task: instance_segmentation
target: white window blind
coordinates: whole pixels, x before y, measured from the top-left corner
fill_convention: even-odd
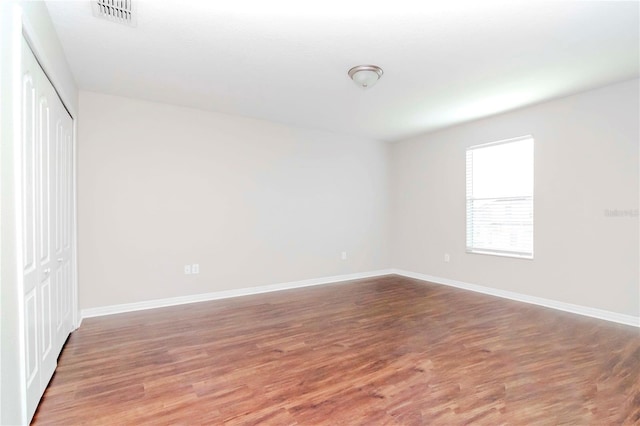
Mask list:
[[[533,258],[533,165],[534,141],[531,135],[504,141],[470,147],[466,152],[466,196],[467,218],[466,247],[468,252],[528,258]]]

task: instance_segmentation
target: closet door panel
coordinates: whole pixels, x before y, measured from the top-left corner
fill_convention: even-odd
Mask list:
[[[22,48],[22,81],[21,192],[20,217],[22,224],[22,240],[24,348],[25,364],[24,378],[25,382],[27,415],[31,419],[42,395],[55,371],[58,356],[73,326],[73,269],[72,265],[73,241],[73,122],[52,85],[38,63],[27,43],[23,39]]]
[[[37,164],[38,154],[37,131],[36,126],[38,122],[36,102],[37,97],[36,88],[37,78],[34,74],[33,69],[35,58],[25,58],[22,80],[22,121],[21,136],[22,174],[21,178],[22,190],[21,217],[22,222],[23,290],[25,373],[28,414],[32,415],[41,394],[40,369],[40,342],[41,331],[39,313],[40,309],[39,290],[40,271],[38,250],[40,243],[38,236],[38,187]],[[23,44],[23,58],[25,47]]]
[[[55,275],[57,291],[57,326],[58,342],[61,347],[73,328],[72,301],[73,294],[72,287],[72,230],[73,218],[72,214],[73,188],[73,136],[72,120],[61,106],[55,128],[56,144],[52,183],[55,189],[55,217],[53,235],[53,246],[55,261]]]
[[[53,298],[52,284],[51,231],[51,162],[50,155],[52,126],[51,121],[51,104],[54,100],[55,93],[46,80],[45,75],[39,75],[37,81],[39,96],[37,144],[38,162],[38,174],[39,178],[37,187],[38,225],[38,256],[40,275],[39,273],[40,342],[41,386],[44,390],[57,365],[57,355],[54,351],[56,335],[55,331],[56,317],[55,304]]]
[[[61,224],[62,218],[61,211],[61,180],[59,175],[62,168],[61,164],[62,158],[61,152],[63,135],[61,134],[63,130],[60,113],[55,116],[54,139],[52,143],[52,170],[51,181],[53,197],[52,198],[52,209],[53,213],[52,228],[52,245],[53,255],[56,260],[54,264],[55,299],[56,311],[60,313],[63,302],[61,283],[63,282],[63,268],[62,247]],[[63,316],[58,314],[56,317],[56,335],[62,335]],[[60,346],[64,343],[57,339]]]

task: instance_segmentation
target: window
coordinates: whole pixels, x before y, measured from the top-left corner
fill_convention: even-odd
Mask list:
[[[532,136],[518,138],[471,147],[466,150],[466,199],[467,217],[466,244],[467,252],[526,258],[533,258],[533,153],[534,141]]]

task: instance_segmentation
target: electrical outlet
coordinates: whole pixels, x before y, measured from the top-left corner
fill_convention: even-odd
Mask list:
[[[187,275],[191,274],[192,273],[192,269],[191,265],[184,265],[184,274]]]
[[[449,253],[445,253],[444,256],[444,262],[448,262],[450,261],[450,257]]]
[[[199,274],[199,264],[192,264],[191,267],[191,273],[194,274]]]
[[[342,260],[346,260],[347,258],[347,253],[348,252],[345,251],[341,252],[341,258]]]

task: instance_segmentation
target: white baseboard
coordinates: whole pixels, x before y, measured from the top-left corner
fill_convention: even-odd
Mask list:
[[[345,282],[354,280],[394,274],[423,281],[439,284],[541,306],[636,327],[640,327],[640,317],[623,314],[529,295],[477,285],[450,279],[397,269],[387,269],[381,270],[312,279],[261,286],[161,299],[93,308],[83,309],[79,318],[78,327],[83,318],[87,318],[171,306],[206,301],[230,298],[326,284]]]
[[[640,327],[640,317],[633,316],[609,311],[542,298],[534,296],[472,284],[450,279],[432,276],[424,274],[401,270],[393,269],[393,273],[402,276],[428,282],[450,286],[462,289],[494,296],[541,306],[581,315],[600,319],[636,327]]]
[[[90,308],[81,310],[80,323],[83,318],[87,318],[157,308],[198,302],[215,300],[286,290],[333,283],[337,283],[368,278],[394,274],[391,269],[383,270],[349,274],[297,281],[254,287],[237,289],[208,293],[183,296],[130,303],[100,307]]]

